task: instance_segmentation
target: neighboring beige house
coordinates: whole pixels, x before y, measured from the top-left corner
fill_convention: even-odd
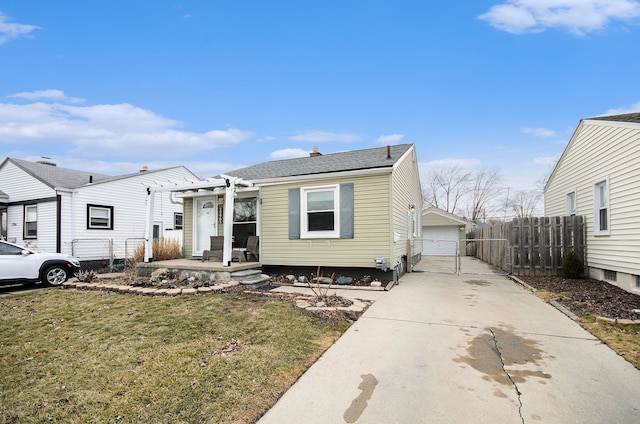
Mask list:
[[[587,264],[590,277],[607,281],[631,292],[640,292],[640,113],[590,118],[581,120],[550,177],[544,189],[545,215],[582,215],[586,217],[587,229]]]
[[[461,256],[465,255],[465,246],[466,234],[474,230],[475,224],[472,222],[434,206],[423,209],[422,218],[423,249],[422,249],[423,255],[442,256],[447,256],[456,255]]]
[[[209,249],[210,235],[224,235],[226,244],[223,265],[229,266],[231,259],[231,247],[244,248],[248,236],[259,235],[259,260],[264,272],[315,272],[319,265],[326,274],[336,269],[336,275],[376,275],[382,278],[396,278],[410,268],[412,257],[419,257],[421,251],[412,251],[412,240],[420,238],[421,222],[419,210],[422,200],[415,145],[410,144],[390,146],[322,155],[316,150],[308,157],[266,162],[240,169],[196,184],[168,188],[184,200],[184,252],[186,258],[201,258],[204,250]]]
[[[6,158],[0,164],[0,238],[22,245],[29,245],[39,250],[71,254],[79,258],[85,267],[90,267],[91,262],[103,263],[123,259],[145,240],[147,186],[169,180],[198,180],[197,176],[183,166],[150,171],[144,168],[139,172],[117,176],[110,176],[84,170],[76,170],[59,167],[51,160],[44,158],[36,162],[13,158]],[[166,237],[182,239],[182,205],[166,193],[157,198],[157,207],[151,221],[152,238]]]

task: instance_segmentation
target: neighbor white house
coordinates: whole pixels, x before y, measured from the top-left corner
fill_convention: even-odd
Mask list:
[[[167,181],[195,181],[199,178],[183,166],[157,170],[147,170],[145,166],[137,173],[115,176],[58,167],[53,161],[46,159],[34,162],[13,158],[6,158],[0,164],[0,204],[1,228],[0,237],[14,243],[31,246],[39,250],[72,254],[84,261],[103,261],[123,258],[144,241],[145,236],[147,187]],[[182,201],[169,193],[160,193],[157,198],[153,221],[153,238],[170,237],[182,240]]]
[[[640,292],[640,113],[625,114],[582,119],[555,167],[544,189],[545,216],[566,215],[582,215],[586,217],[587,229],[587,251],[586,260],[590,277],[607,281],[631,292]]]

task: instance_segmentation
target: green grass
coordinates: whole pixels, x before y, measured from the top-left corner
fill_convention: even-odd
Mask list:
[[[169,297],[148,297],[102,292],[66,290],[52,288],[0,299],[0,422],[34,423],[47,421],[71,423],[102,422],[123,423],[142,422],[165,423],[251,423],[264,413],[346,328],[347,324],[323,321],[305,314],[290,303],[262,297],[239,294]],[[243,348],[225,355],[219,352],[235,338]]]

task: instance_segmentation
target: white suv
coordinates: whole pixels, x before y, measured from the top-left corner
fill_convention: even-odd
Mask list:
[[[80,270],[80,264],[78,259],[68,255],[57,253],[46,253],[37,251],[0,240],[0,284],[15,283],[32,283],[40,281],[52,286],[59,286]]]

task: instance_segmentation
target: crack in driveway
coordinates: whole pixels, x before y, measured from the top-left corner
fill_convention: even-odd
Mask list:
[[[522,414],[522,408],[523,406],[521,397],[521,393],[516,382],[513,379],[505,367],[504,359],[501,351],[498,345],[498,341],[495,333],[493,329],[489,328],[490,333],[491,333],[495,348],[503,370],[509,380],[512,384],[514,388],[516,393],[519,406],[518,410],[520,418],[523,424],[525,424],[524,418]]]

